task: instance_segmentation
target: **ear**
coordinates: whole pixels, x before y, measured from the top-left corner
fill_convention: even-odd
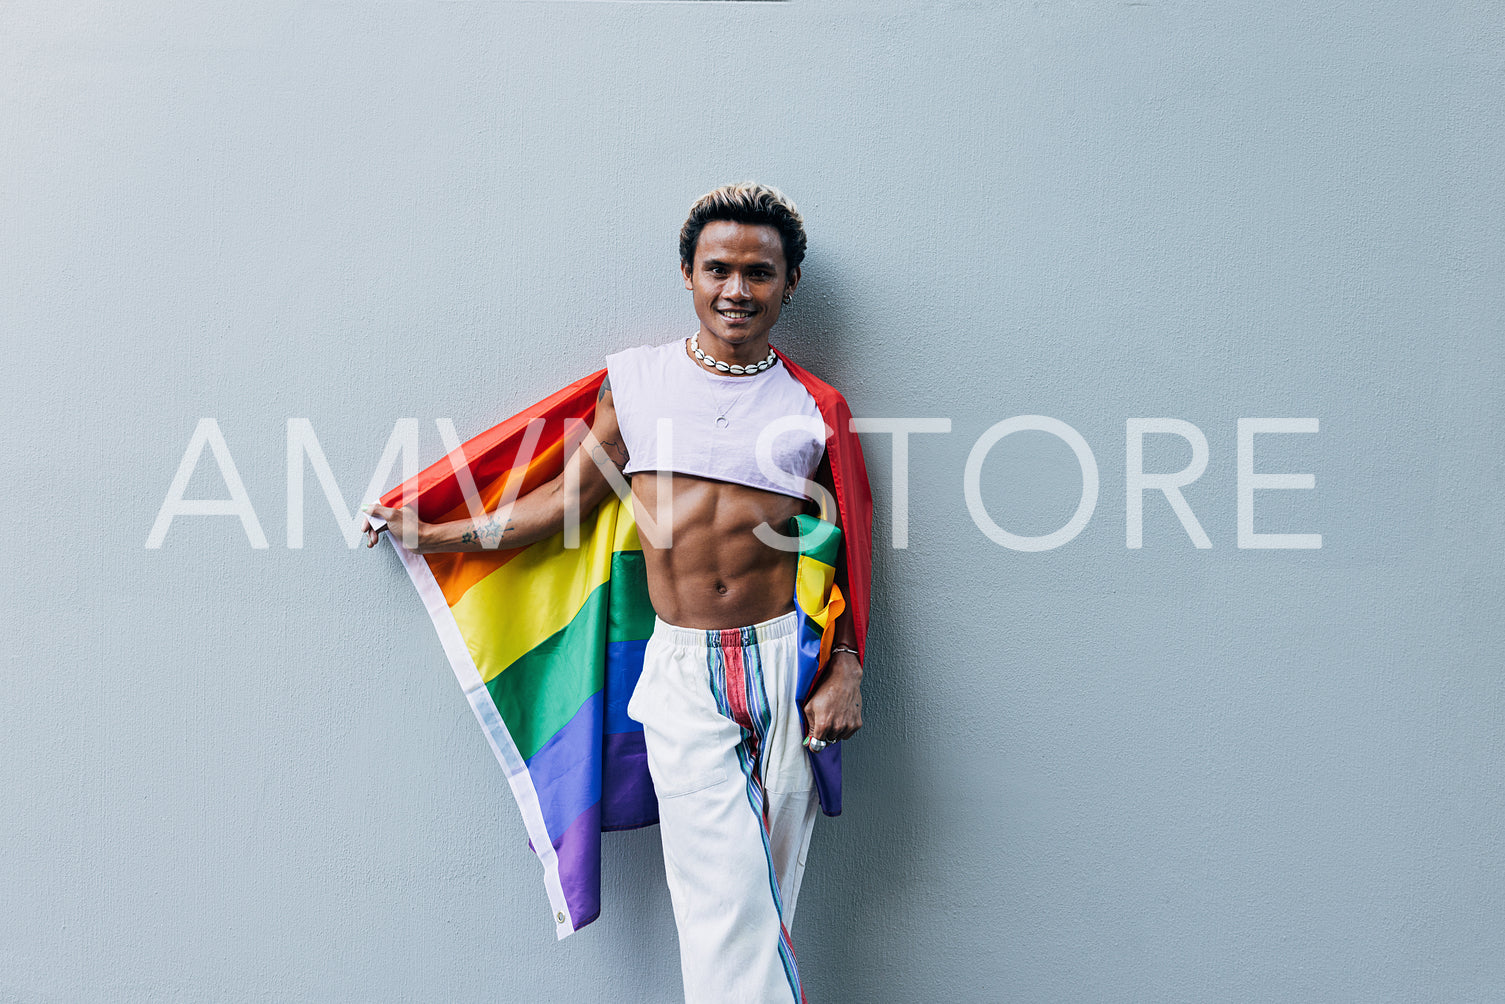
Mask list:
[[[692,266],[681,261],[681,271],[684,278],[684,286],[686,290],[694,290],[692,278]]]
[[[801,276],[801,268],[797,266],[790,271],[786,284],[786,292],[792,293],[796,288]]]

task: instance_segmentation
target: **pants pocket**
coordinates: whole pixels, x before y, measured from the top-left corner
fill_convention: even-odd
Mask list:
[[[718,765],[712,769],[694,773],[671,772],[667,777],[653,769],[650,755],[650,772],[653,776],[656,794],[661,799],[674,798],[692,794],[722,783],[727,777],[724,765]]]
[[[656,652],[654,643],[650,641],[643,672],[628,706],[629,717],[643,725],[648,767],[659,799],[679,797],[725,782],[729,774],[726,760],[741,735],[739,726],[719,714],[708,688],[698,680],[698,660],[686,660],[683,654]]]
[[[650,712],[644,724],[645,744],[649,768],[657,796],[661,799],[678,797],[708,788],[725,780],[728,774],[724,757],[720,756],[719,730],[706,729],[705,722],[682,718],[676,720],[671,714],[662,720]]]

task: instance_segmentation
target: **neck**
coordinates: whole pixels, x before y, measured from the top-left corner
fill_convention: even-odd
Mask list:
[[[755,364],[765,358],[769,351],[768,338],[766,334],[755,339],[736,344],[727,342],[710,333],[702,326],[698,333],[698,344],[703,351],[718,360],[742,365]]]

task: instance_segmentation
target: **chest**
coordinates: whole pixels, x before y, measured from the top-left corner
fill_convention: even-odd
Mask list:
[[[799,482],[812,477],[824,451],[825,429],[812,396],[782,368],[751,377],[725,377],[702,372],[692,364],[672,367],[660,380],[647,380],[633,389],[633,401],[617,400],[619,422],[631,458],[627,471],[666,470],[801,496],[806,494]]]

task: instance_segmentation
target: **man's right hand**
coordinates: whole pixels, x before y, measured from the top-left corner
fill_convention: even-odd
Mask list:
[[[406,544],[417,545],[425,525],[418,517],[415,509],[411,506],[395,508],[372,504],[361,509],[369,515],[363,522],[361,531],[367,535],[367,548],[375,546],[382,531],[390,531]],[[372,526],[371,516],[386,522],[384,526]]]

